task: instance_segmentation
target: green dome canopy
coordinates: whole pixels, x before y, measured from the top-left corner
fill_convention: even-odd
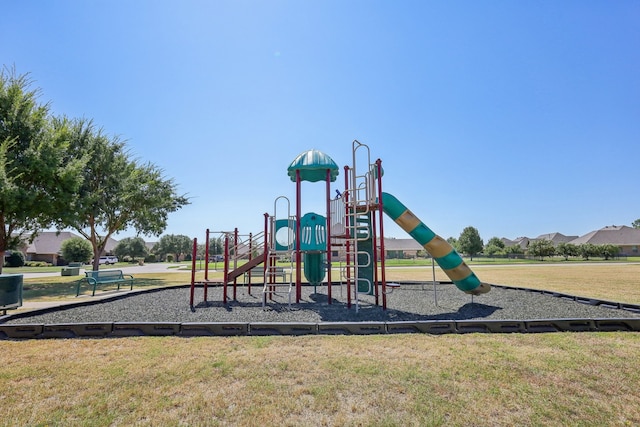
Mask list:
[[[300,177],[301,181],[317,182],[325,180],[327,175],[326,170],[330,169],[330,181],[334,182],[339,172],[338,167],[331,157],[320,151],[314,149],[306,151],[298,155],[288,168],[288,175],[294,183],[296,180],[296,170],[300,170]]]

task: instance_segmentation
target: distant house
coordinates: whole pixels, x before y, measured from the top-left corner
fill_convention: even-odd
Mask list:
[[[385,252],[385,258],[415,258],[418,251],[424,250],[423,246],[419,244],[415,239],[411,239],[384,238]]]
[[[416,258],[418,251],[424,250],[423,246],[413,239],[407,238],[408,239],[388,238],[384,238],[385,250],[385,259],[395,259]],[[333,259],[337,261],[346,259],[346,255],[344,247],[342,247],[338,250],[333,249],[332,254]],[[378,250],[380,247],[378,243]]]
[[[590,243],[595,245],[612,244],[621,247],[620,255],[627,256],[636,256],[640,254],[639,250],[640,246],[640,229],[636,229],[628,226],[607,226],[601,229],[593,231],[582,236],[566,236],[558,232],[541,235],[535,238],[519,237],[514,240],[510,240],[505,238],[501,239],[505,246],[510,246],[517,245],[526,250],[530,243],[535,241],[544,239],[552,242],[556,246],[560,243],[570,243],[576,245]]]
[[[25,245],[21,250],[24,253],[26,261],[40,261],[50,263],[53,265],[65,265],[68,263],[62,257],[61,250],[61,246],[64,241],[73,238],[81,238],[81,236],[69,231],[63,231],[59,232],[51,231],[39,232],[32,242]],[[107,243],[104,253],[106,255],[111,254],[118,242],[110,238]]]
[[[543,240],[547,240],[552,242],[556,247],[560,243],[567,243],[572,241],[578,238],[580,236],[566,236],[557,232],[546,234],[540,235],[531,241]]]
[[[525,251],[528,247],[531,240],[527,237],[517,237],[516,239],[512,240],[505,238],[499,239],[504,243],[505,247],[508,247],[518,246]]]
[[[639,255],[640,241],[640,229],[636,229],[628,226],[618,226],[612,225],[593,231],[575,239],[569,242],[576,245],[588,243],[596,245],[605,244],[611,244],[621,247],[620,255],[635,256]]]

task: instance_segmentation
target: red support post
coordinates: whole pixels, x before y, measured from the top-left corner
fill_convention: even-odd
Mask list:
[[[271,239],[275,240],[275,236],[268,233],[269,227],[269,214],[264,212],[264,232],[263,255],[263,262],[266,268],[267,261],[269,260],[269,252]],[[263,294],[263,298],[265,298],[264,296]],[[263,277],[264,279],[264,274]]]
[[[372,231],[373,251],[373,271],[374,275],[373,277],[374,285],[375,305],[379,305],[380,284],[378,274],[378,259],[377,238],[376,217],[376,213],[372,211],[371,216],[371,227]]]
[[[225,233],[224,253],[225,255],[224,261],[223,294],[223,304],[227,304],[227,287],[229,267],[229,236]]]
[[[208,281],[208,272],[209,254],[210,230],[206,229],[205,251],[205,276],[204,274],[205,281]]]
[[[194,305],[194,299],[195,277],[196,266],[195,261],[195,256],[193,256],[192,259],[192,269],[191,278],[190,299],[190,306],[193,311]],[[193,245],[193,255],[195,255],[197,251],[197,238],[194,238]]]
[[[386,287],[385,252],[384,238],[383,215],[382,188],[382,173],[381,160],[377,159],[376,163],[377,171],[377,186],[378,192],[377,196],[378,200],[379,222],[380,238],[380,260],[383,302],[383,310],[387,309]]]
[[[238,268],[237,264],[238,254],[238,245],[239,235],[238,228],[234,228],[234,269]],[[237,277],[235,277],[233,283],[233,299],[235,302],[236,298]]]
[[[330,190],[331,174],[331,170],[327,168],[326,175],[326,220],[327,224],[326,229],[326,236],[327,254],[326,258],[327,262],[327,275],[328,287],[327,291],[328,295],[328,304],[332,304],[332,281],[331,268],[332,264],[331,247],[331,195]]]
[[[253,254],[253,236],[251,232],[249,235],[249,262],[252,258]],[[247,273],[248,281],[248,293],[250,296],[251,292],[251,271],[250,269]],[[236,298],[235,292],[234,291],[234,301]]]

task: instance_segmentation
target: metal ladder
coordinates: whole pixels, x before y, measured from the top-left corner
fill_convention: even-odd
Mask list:
[[[347,214],[346,227],[348,231],[347,238],[348,258],[352,263],[347,263],[344,274],[352,277],[355,282],[354,293],[354,298],[356,306],[356,313],[359,309],[359,295],[371,294],[373,286],[372,279],[362,277],[360,270],[372,267],[374,260],[371,259],[371,254],[364,242],[372,241],[371,206],[376,203],[375,190],[375,178],[373,173],[375,165],[371,163],[369,147],[354,139],[352,149],[352,155],[353,167],[347,170],[349,174],[349,187],[345,191],[347,195]],[[366,173],[359,172],[357,165],[358,150],[362,150],[366,158]],[[373,246],[377,242],[371,242]]]
[[[269,255],[266,261],[263,277],[262,303],[263,311],[266,307],[267,298],[271,299],[274,295],[278,295],[278,289],[286,288],[285,292],[288,298],[288,307],[291,308],[291,296],[294,288],[293,274],[294,268],[293,263],[295,247],[295,217],[290,214],[290,202],[285,196],[278,196],[274,202],[274,215],[269,217],[269,237],[268,241]],[[277,276],[281,273],[278,271],[277,261],[282,257],[288,257],[289,261],[289,281],[277,282]],[[286,203],[286,218],[278,220],[278,203]],[[288,230],[285,230],[284,227],[278,228],[279,221],[284,221]],[[278,233],[279,230],[284,230],[283,232]]]

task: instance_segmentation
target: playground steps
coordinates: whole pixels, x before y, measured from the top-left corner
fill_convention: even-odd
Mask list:
[[[285,256],[293,260],[293,250],[276,250],[275,247],[270,247],[269,254],[269,261],[264,270],[263,285],[263,293],[262,306],[264,311],[267,300],[273,300],[274,296],[282,294],[287,295],[288,303],[288,307],[291,308],[291,301],[294,288],[293,275],[294,268],[292,261],[289,270],[277,265],[277,261],[280,256]]]
[[[288,301],[288,307],[291,308],[291,303],[292,295],[294,288],[292,279],[288,282],[264,283],[262,293],[263,291],[263,297],[262,306],[265,310],[267,300],[272,300],[274,296],[282,294],[287,295]]]

